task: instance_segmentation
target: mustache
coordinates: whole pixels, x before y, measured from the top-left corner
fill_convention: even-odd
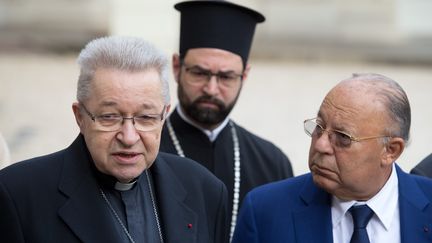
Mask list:
[[[192,103],[197,104],[201,102],[213,103],[214,104],[221,108],[224,108],[225,106],[225,104],[220,100],[216,98],[211,96],[208,96],[204,95],[206,96],[201,96]]]

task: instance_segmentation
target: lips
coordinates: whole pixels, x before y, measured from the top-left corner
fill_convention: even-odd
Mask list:
[[[112,153],[112,155],[119,163],[124,164],[134,164],[139,159],[142,154],[141,153],[131,152],[114,152],[116,153]]]
[[[318,164],[313,164],[311,167],[311,172],[315,175],[321,176],[329,179],[334,177],[334,171],[331,170],[327,168],[316,165]]]
[[[198,103],[199,105],[199,106],[207,108],[218,109],[219,109],[219,106],[213,102],[206,101],[203,101]]]

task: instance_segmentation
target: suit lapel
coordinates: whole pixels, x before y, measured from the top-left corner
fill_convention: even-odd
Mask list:
[[[100,194],[97,182],[91,174],[91,169],[88,163],[92,163],[89,159],[87,150],[86,150],[82,136],[80,135],[68,149],[65,154],[64,165],[62,172],[61,180],[59,186],[59,190],[69,198],[59,210],[59,215],[80,240],[84,242],[120,242],[121,240],[117,234],[112,218]]]
[[[416,181],[409,175],[404,172],[397,166],[396,167],[398,176],[399,192],[400,227],[401,233],[401,243],[420,242],[432,242],[432,214],[430,204],[430,202],[418,185]]]
[[[152,173],[155,184],[154,186],[156,193],[158,206],[162,223],[162,229],[164,237],[167,242],[196,242],[197,236],[197,227],[198,229],[197,221],[198,219],[196,213],[184,203],[187,193],[185,189],[180,182],[177,177],[173,172],[171,168],[167,165],[166,161],[159,156],[151,168]]]
[[[330,200],[330,196],[324,191],[316,187],[313,183],[312,178],[305,183],[305,184],[300,194],[300,196],[304,204],[300,209],[293,213],[296,236],[298,236],[296,239],[298,243],[315,242],[329,243],[333,242]]]

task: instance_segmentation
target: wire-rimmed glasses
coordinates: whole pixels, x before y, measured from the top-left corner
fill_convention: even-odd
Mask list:
[[[330,143],[338,147],[342,148],[346,148],[350,146],[354,142],[359,142],[365,140],[373,139],[377,138],[392,137],[387,135],[383,135],[364,137],[358,138],[348,134],[345,132],[332,129],[324,129],[322,125],[318,124],[316,121],[317,118],[312,118],[304,121],[304,130],[306,134],[314,138],[319,138],[325,132],[327,132],[329,137]]]
[[[111,113],[99,115],[94,115],[90,112],[88,110],[83,104],[79,104],[94,123],[96,128],[101,131],[107,131],[107,132],[120,130],[123,125],[125,120],[131,120],[136,130],[145,132],[154,130],[161,124],[164,118],[166,105],[165,104],[160,114],[142,114],[131,117],[123,117],[121,114]]]
[[[214,73],[211,71],[200,67],[196,65],[194,66],[189,66],[185,64],[181,64],[184,66],[185,70],[189,77],[186,80],[187,83],[194,86],[201,86],[207,84],[211,79],[214,75],[216,78],[216,80],[219,86],[229,88],[238,86],[243,77],[243,74],[239,74],[232,71],[223,72],[221,71]]]

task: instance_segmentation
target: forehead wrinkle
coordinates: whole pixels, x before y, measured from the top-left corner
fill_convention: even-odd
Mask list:
[[[117,102],[113,101],[103,101],[99,104],[102,106],[116,106],[117,104]]]
[[[327,113],[331,113],[332,117],[333,118],[346,120],[347,118],[354,117],[359,114],[358,109],[357,109],[347,104],[346,104],[339,102],[332,97],[332,95],[330,95],[326,97],[322,103],[322,106],[320,110],[319,115],[323,116],[327,115],[323,113],[324,108],[326,111],[327,109]]]

